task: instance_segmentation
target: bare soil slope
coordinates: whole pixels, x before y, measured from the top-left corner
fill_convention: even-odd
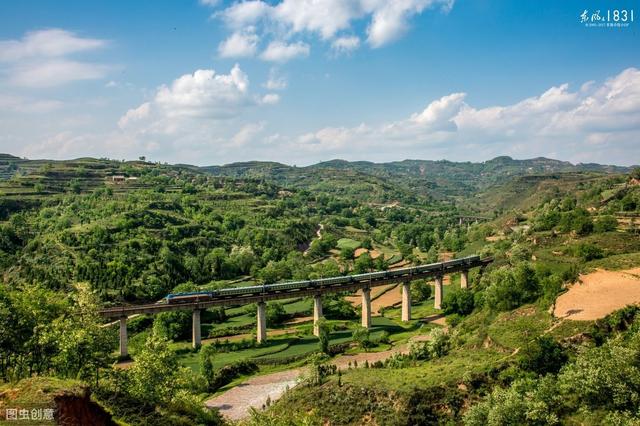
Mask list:
[[[621,271],[596,270],[595,272],[580,276],[580,281],[572,286],[568,291],[560,296],[557,300],[554,312],[554,316],[561,318],[566,318],[574,320],[595,320],[603,317],[614,311],[631,304],[640,304],[640,267]]]

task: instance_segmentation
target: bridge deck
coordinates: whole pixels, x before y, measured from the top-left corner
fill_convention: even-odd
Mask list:
[[[329,293],[353,291],[363,288],[373,287],[419,279],[432,278],[436,276],[454,273],[476,267],[483,267],[492,262],[492,258],[486,258],[467,264],[445,267],[441,270],[425,272],[388,278],[368,279],[364,273],[358,281],[347,283],[317,287],[311,287],[295,288],[284,291],[276,291],[270,290],[270,286],[254,286],[255,292],[229,297],[216,296],[210,300],[199,302],[173,304],[161,303],[113,307],[104,309],[99,312],[105,318],[118,318],[136,314],[152,314],[176,310],[188,310],[203,309],[215,306],[228,305],[238,305],[263,301],[283,299]]]

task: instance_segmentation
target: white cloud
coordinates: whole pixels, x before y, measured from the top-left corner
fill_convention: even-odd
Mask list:
[[[110,68],[109,66],[79,62],[71,60],[59,59],[17,66],[11,70],[9,78],[9,83],[16,86],[35,88],[41,88],[58,86],[75,81],[100,79],[106,76]]]
[[[79,80],[90,80],[103,78],[111,68],[105,65],[86,62],[68,58],[70,55],[97,50],[108,45],[106,40],[79,37],[75,33],[60,29],[50,29],[38,31],[28,32],[22,39],[0,41],[0,63],[6,63],[4,68],[7,75],[9,84],[18,86],[38,88],[56,86]]]
[[[216,74],[214,70],[198,70],[191,74],[187,74],[177,79],[170,86],[162,85],[156,93],[154,103],[158,108],[162,109],[167,116],[174,117],[184,116],[195,118],[199,117],[214,119],[224,118],[237,115],[240,109],[250,103],[248,92],[249,81],[247,76],[236,63],[229,74]]]
[[[310,45],[300,42],[288,44],[286,42],[278,41],[271,41],[261,56],[263,60],[275,62],[285,62],[293,59],[297,57],[305,57],[309,55],[310,49]]]
[[[60,109],[64,105],[61,101],[48,99],[33,99],[20,96],[0,95],[0,109],[7,111],[30,114],[47,113]]]
[[[199,0],[199,3],[204,6],[213,7],[217,6],[218,5],[220,1],[218,0]]]
[[[134,122],[146,119],[150,116],[151,108],[151,102],[145,102],[138,107],[133,109],[129,109],[125,115],[120,118],[118,125],[121,129],[125,129],[129,124]]]
[[[280,99],[279,95],[274,93],[271,93],[264,95],[261,100],[261,103],[270,105],[278,103]]]
[[[248,32],[236,32],[219,44],[218,52],[221,57],[232,58],[247,57],[251,57],[255,55],[257,50],[257,46],[259,39],[256,34]]]
[[[253,108],[268,108],[272,93],[252,93],[248,79],[238,66],[225,74],[218,74],[211,70],[202,70],[187,74],[160,88],[147,102],[123,114],[119,122],[120,130],[93,130],[97,123],[76,124],[73,131],[55,121],[36,120],[26,115],[21,125],[29,128],[40,126],[41,133],[29,138],[35,142],[26,144],[19,140],[20,128],[13,124],[15,114],[0,115],[0,123],[5,130],[0,136],[0,145],[10,147],[19,155],[64,158],[86,155],[134,158],[142,154],[163,161],[203,164],[216,164],[253,159],[267,159],[299,164],[306,164],[338,157],[353,160],[387,161],[414,158],[482,161],[500,155],[509,155],[519,158],[546,156],[573,161],[609,163],[630,165],[638,162],[640,131],[640,71],[632,67],[606,80],[572,88],[565,84],[558,84],[536,95],[509,104],[478,107],[470,103],[464,92],[451,93],[428,102],[413,114],[350,126],[338,125],[292,133],[271,127],[267,122],[254,122],[249,112]],[[28,106],[34,99],[5,97],[0,97],[0,107],[12,112],[22,108],[34,111],[57,108],[57,103]]]
[[[292,31],[297,33],[306,31],[318,33],[324,39],[330,39],[339,31],[349,28],[352,20],[363,15],[363,6],[359,1],[339,0],[284,0],[273,7],[272,15],[273,19],[279,22],[284,23],[291,27]]]
[[[277,68],[271,68],[269,73],[269,77],[266,83],[262,86],[269,90],[284,90],[287,86],[287,82],[286,78],[278,74]]]
[[[444,11],[448,12],[453,5],[453,0],[398,0],[378,3],[372,10],[372,18],[367,30],[368,42],[372,47],[377,48],[396,40],[402,36],[408,29],[409,25],[408,21],[413,16],[421,13],[426,9],[430,7],[441,6]]]
[[[95,50],[106,46],[108,42],[104,40],[78,37],[75,33],[60,29],[49,29],[29,32],[20,40],[10,40],[0,41],[0,61],[5,62],[16,62],[28,58],[55,57],[59,57],[79,52]]]
[[[260,105],[270,105],[278,102],[279,96],[275,94],[255,95],[250,93],[248,77],[237,64],[226,74],[218,74],[213,70],[198,70],[191,74],[186,74],[176,79],[169,85],[163,85],[158,88],[152,100],[130,110],[120,118],[118,125],[125,133],[147,139],[165,141],[169,135],[173,140],[193,139],[199,137],[208,140],[217,135],[227,134],[238,126],[237,119],[249,108]]]
[[[250,25],[256,24],[259,20],[270,14],[271,6],[260,0],[251,0],[247,1],[237,2],[221,12],[214,15],[222,18],[231,28],[240,29]]]
[[[255,139],[263,130],[265,126],[265,122],[261,122],[257,123],[252,123],[244,125],[231,139],[232,144],[238,146],[244,146],[255,140]]]
[[[585,161],[616,162],[622,164],[637,163],[639,151],[636,144],[640,136],[640,70],[630,68],[609,79],[599,86],[591,85],[574,92],[565,84],[553,87],[538,96],[525,99],[512,105],[475,108],[465,102],[466,93],[453,93],[431,102],[421,111],[412,114],[406,119],[376,124],[362,124],[355,127],[328,127],[288,139],[281,151],[298,153],[299,158],[336,158],[387,160],[413,157],[424,158],[443,158],[464,160],[489,158],[499,155],[513,155],[519,157],[556,156],[576,162]],[[630,153],[636,152],[635,158],[628,158]]]
[[[352,32],[354,25],[357,21],[366,21],[368,44],[374,48],[380,47],[399,38],[408,30],[411,18],[429,8],[439,8],[445,12],[449,11],[453,5],[453,0],[284,0],[274,3],[258,0],[236,2],[212,16],[221,18],[234,33],[250,29],[258,31],[260,38],[270,39],[280,44],[285,44],[281,40],[290,40],[297,36],[318,35],[321,40],[328,42],[336,53],[345,53],[355,50],[360,44],[360,36],[338,36],[343,31]],[[297,46],[301,41],[295,41],[288,46]],[[268,54],[264,59],[272,60]],[[308,50],[303,54],[308,55]]]
[[[438,100],[431,102],[422,112],[412,114],[408,122],[414,123],[424,129],[433,130],[441,130],[456,131],[456,126],[454,120],[464,104],[465,93],[455,93],[450,95],[444,96]]]
[[[357,49],[360,45],[360,41],[359,37],[355,36],[345,36],[334,39],[332,43],[332,49],[337,53],[349,53]]]

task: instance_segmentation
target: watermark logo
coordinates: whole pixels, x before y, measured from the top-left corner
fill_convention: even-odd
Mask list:
[[[609,9],[603,10],[599,9],[595,10],[589,10],[585,9],[579,16],[579,23],[589,28],[628,28],[635,20],[635,14],[633,9]]]
[[[0,416],[0,420],[4,420],[7,422],[12,422],[28,424],[53,424],[55,410],[52,408],[33,408],[31,409],[14,407],[16,408],[4,408],[4,416]]]

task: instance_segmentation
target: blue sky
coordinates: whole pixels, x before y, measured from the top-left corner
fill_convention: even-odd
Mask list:
[[[34,1],[4,2],[0,10],[0,151],[31,158],[68,158],[89,156],[131,159],[145,154],[151,160],[207,165],[249,160],[272,160],[301,165],[334,158],[381,161],[411,158],[483,161],[502,154],[520,158],[547,156],[577,162],[640,164],[640,53],[637,21],[625,27],[588,27],[579,21],[582,12],[614,12],[610,1],[294,0],[236,2],[214,1]],[[615,9],[630,12],[638,19],[637,1],[615,1]]]

